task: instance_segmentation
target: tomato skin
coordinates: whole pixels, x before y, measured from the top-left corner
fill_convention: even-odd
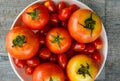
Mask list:
[[[59,26],[60,22],[59,17],[58,19],[58,14],[51,14],[50,18],[50,22],[52,25],[53,26]]]
[[[35,69],[32,76],[32,81],[50,81],[50,79],[51,77],[53,81],[57,81],[56,80],[60,81],[64,81],[65,80],[65,76],[64,73],[60,67],[55,64],[51,63],[44,63],[40,65],[36,68]]]
[[[102,30],[102,24],[100,18],[93,12],[87,9],[79,9],[77,10],[73,13],[69,19],[68,24],[68,30],[70,33],[70,34],[72,37],[73,38],[77,41],[81,43],[88,43],[92,42],[98,38],[99,37]],[[88,22],[91,17],[92,17],[92,25],[90,25],[94,27],[93,29],[91,28],[87,28],[89,27],[87,22]],[[86,25],[85,23],[86,21]],[[88,27],[85,27],[86,26]]]
[[[50,58],[51,54],[51,53],[48,48],[44,48],[46,47],[42,48],[39,52],[39,57],[44,58],[42,59],[46,59]]]
[[[69,7],[71,14],[78,9],[78,6],[75,4],[71,4]]]
[[[91,44],[86,44],[86,46],[84,50],[85,53],[90,54],[88,53],[92,54],[95,50],[95,49],[94,45],[90,43]]]
[[[64,28],[67,28],[68,22],[66,21],[62,21],[61,24]]]
[[[59,14],[59,18],[61,21],[65,21],[65,20],[69,19],[70,15],[70,11],[69,8],[64,8],[64,10],[63,8]]]
[[[29,66],[34,67],[38,66],[40,63],[40,61],[38,57],[34,57],[32,58],[31,58],[27,60],[26,59],[26,64]]]
[[[55,63],[56,61],[57,63],[57,55],[53,54],[52,56],[51,54],[50,61]]]
[[[72,49],[77,52],[83,51],[85,48],[85,44],[83,43],[74,42],[72,46]]]
[[[28,75],[31,75],[33,73],[34,69],[33,67],[29,66],[28,65],[25,69],[25,73]]]
[[[6,47],[9,53],[12,57],[25,60],[26,59],[28,59],[34,56],[35,56],[35,55],[37,52],[39,48],[39,40],[33,31],[27,28],[28,27],[17,26],[19,27],[15,27],[10,30],[6,36]],[[25,41],[22,45],[21,47],[17,45],[15,46],[13,46],[15,42],[12,41],[17,41],[17,39],[18,37],[22,39],[24,35],[24,38],[25,36],[24,41]],[[20,42],[19,43],[20,45]]]
[[[102,40],[103,39],[99,38],[94,41],[93,42],[93,43],[95,47],[95,49],[100,50],[102,48],[103,44]]]
[[[16,58],[13,58],[13,60],[15,64],[18,68],[24,68],[25,64],[25,60],[21,60]]]
[[[64,54],[59,54],[58,57],[58,62],[59,66],[63,69],[65,69],[67,64],[67,58],[66,54],[62,53]]]
[[[66,2],[62,1],[58,3],[58,12],[62,12],[60,11],[65,8],[66,6],[67,8],[67,6]]]
[[[31,6],[26,9],[22,15],[22,19],[23,21],[26,25],[28,27],[35,30],[40,29],[42,29],[47,23],[49,19],[49,16],[47,8],[40,4],[35,4]],[[32,15],[28,14],[29,13],[33,13],[35,9],[37,12],[38,10],[37,14],[38,12],[37,18],[34,18],[33,20]]]
[[[45,8],[46,6],[47,8],[48,9],[50,13],[55,13],[57,8],[56,7],[55,3],[52,1],[45,1],[44,4]]]
[[[62,28],[57,27],[52,29],[47,33],[46,38],[46,44],[49,50],[54,53],[56,54],[60,54],[65,52],[70,48],[72,41],[72,40],[68,32],[63,28]]]
[[[102,54],[99,53],[101,52],[95,51],[92,55],[92,57],[96,62],[101,63],[103,58]]]

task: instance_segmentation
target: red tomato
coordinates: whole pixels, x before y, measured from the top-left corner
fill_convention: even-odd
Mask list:
[[[59,14],[59,19],[62,21],[68,20],[68,19],[70,16],[70,12],[69,8],[64,8],[64,10],[63,8]]]
[[[15,27],[9,31],[6,37],[6,47],[8,51],[10,54],[11,55],[15,58],[22,59],[28,59],[34,56],[35,56],[35,55],[37,52],[39,48],[39,40],[35,34],[29,29],[25,27],[19,26],[17,27]]]
[[[65,80],[65,76],[64,73],[60,67],[55,64],[51,63],[44,63],[40,65],[36,68],[35,69],[33,73],[32,80],[33,81],[64,81]]]
[[[39,55],[41,58],[46,59],[50,58],[51,54],[51,53],[48,48],[44,48],[46,47],[43,48],[40,50]]]
[[[53,54],[50,58],[50,61],[53,62],[57,62],[57,55]]]
[[[72,46],[72,49],[77,52],[83,51],[85,48],[85,44],[83,43],[74,42]]]
[[[95,48],[93,44],[86,44],[86,46],[84,50],[84,52],[89,54],[90,52],[92,54],[95,50]]]
[[[46,38],[46,44],[50,51],[56,54],[60,54],[65,52],[70,48],[72,41],[72,40],[69,34],[66,30],[62,28],[56,28],[58,27],[52,29],[47,33]]]
[[[67,58],[66,54],[59,54],[58,57],[58,62],[59,66],[63,69],[65,69],[68,61],[67,62]]]
[[[40,4],[35,4],[31,6],[26,9],[22,15],[22,19],[23,21],[29,28],[33,29],[37,30],[35,29],[40,29],[44,27],[47,23],[49,19],[49,16],[47,8]]]
[[[18,68],[24,68],[25,64],[25,60],[21,60],[16,58],[13,58],[13,60],[15,64]]]
[[[95,49],[99,50],[100,49],[102,48],[103,44],[102,40],[103,39],[99,38],[94,41],[93,42],[93,43],[95,47]]]
[[[71,13],[72,13],[78,9],[78,6],[75,4],[71,4],[69,7]]]
[[[45,28],[40,29],[39,32],[41,34],[46,34],[50,29],[51,28],[51,24],[49,23],[48,23],[43,27]]]
[[[58,14],[51,14],[50,19],[50,23],[54,26],[59,26],[60,22],[59,17],[58,19]]]
[[[40,61],[38,57],[33,57],[33,58],[26,60],[26,64],[29,66],[34,67],[38,66],[40,63]]]
[[[65,8],[66,6],[67,8],[67,6],[66,2],[62,1],[58,3],[58,12],[62,12],[60,11]]]
[[[64,28],[67,28],[68,22],[66,21],[62,21],[61,24]]]
[[[34,69],[33,67],[29,66],[28,65],[25,69],[25,73],[28,75],[31,75],[33,73]]]
[[[45,43],[45,35],[41,33],[39,32],[41,31],[39,31],[35,33],[39,40],[40,44],[40,45],[44,45]]]
[[[100,35],[102,28],[102,24],[100,18],[93,12],[87,9],[79,9],[75,11],[70,17],[68,24],[68,30],[70,33],[70,34],[72,37],[73,38],[77,41],[81,43],[88,43],[92,42],[97,39]]]
[[[55,3],[52,1],[45,1],[44,4],[44,6],[48,8],[49,12],[52,13],[56,12],[56,8],[57,10]]]
[[[97,62],[101,63],[103,58],[102,54],[99,53],[101,52],[96,51],[92,54],[92,58]]]

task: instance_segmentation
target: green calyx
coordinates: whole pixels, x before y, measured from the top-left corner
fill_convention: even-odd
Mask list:
[[[19,46],[17,47],[22,47],[23,44],[26,43],[25,36],[23,35],[20,36],[19,34],[12,42],[13,43],[12,47]]]
[[[36,9],[34,9],[33,12],[28,12],[26,13],[32,17],[32,20],[36,19],[40,19],[39,15],[40,11]]]
[[[64,40],[64,38],[60,37],[60,36],[57,32],[57,36],[51,35],[54,40],[51,40],[52,43],[57,43],[60,49],[61,49],[60,42],[62,40]]]
[[[92,19],[92,12],[89,18],[88,18],[84,21],[85,25],[82,25],[80,22],[79,24],[83,26],[83,27],[88,29],[91,30],[91,35],[92,37],[92,33],[94,29],[94,25],[96,24],[96,21]]]
[[[49,81],[53,81],[53,79],[54,78],[50,77]]]
[[[86,62],[87,66],[82,65],[84,64],[79,65],[82,66],[78,69],[77,74],[83,75],[85,79],[86,75],[89,75],[92,79],[92,77],[89,71],[89,67],[90,67],[88,63],[87,64]]]

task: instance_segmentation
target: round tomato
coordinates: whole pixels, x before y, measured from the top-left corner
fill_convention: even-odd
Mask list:
[[[26,27],[18,26],[19,27],[15,27],[9,31],[6,37],[6,47],[11,56],[15,57],[13,58],[24,59],[28,59],[34,56],[37,52],[39,48],[39,40],[35,34],[34,33],[34,32],[27,28]]]
[[[65,29],[56,27],[56,28],[51,29],[47,34],[46,37],[46,44],[50,51],[51,51],[56,54],[60,54],[65,52],[70,48],[72,40],[69,34]]]
[[[103,59],[103,56],[100,52],[96,51],[92,54],[92,57],[96,62],[101,63]]]
[[[34,69],[33,67],[29,66],[28,65],[25,69],[25,73],[28,75],[31,75],[33,73]]]
[[[24,68],[24,67],[26,63],[25,64],[25,60],[21,60],[16,58],[13,58],[13,60],[15,64],[18,68]]]
[[[83,51],[85,48],[85,44],[83,43],[74,42],[72,45],[72,49],[77,52]]]
[[[81,43],[88,43],[93,41],[97,39],[100,35],[102,28],[102,24],[100,18],[93,12],[87,9],[79,9],[73,13],[70,18],[68,24],[68,29],[72,37],[77,41]]]
[[[49,16],[47,8],[40,4],[35,4],[31,6],[26,9],[22,15],[22,19],[25,25],[26,24],[29,28],[34,29],[40,29],[44,27],[47,23],[49,19]]]
[[[62,1],[58,3],[58,12],[60,13],[62,9],[66,8],[67,7],[67,3],[63,1]]]
[[[97,64],[96,64],[92,58],[84,54],[78,54],[74,56],[73,56],[69,61],[67,65],[67,75],[70,80],[71,81],[94,81],[95,78],[98,72],[99,68]]]
[[[64,81],[65,80],[65,76],[64,73],[60,67],[55,64],[51,63],[44,63],[40,65],[36,68],[35,69],[33,73],[32,80],[33,81]]]

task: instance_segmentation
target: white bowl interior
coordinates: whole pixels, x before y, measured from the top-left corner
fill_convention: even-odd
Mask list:
[[[102,25],[103,29],[101,33],[101,37],[103,41],[103,48],[101,50],[102,55],[103,53],[104,58],[99,71],[96,77],[96,79],[102,70],[104,66],[107,56],[108,47],[108,43],[106,34],[104,26],[103,27]],[[32,81],[32,77],[28,75],[25,74],[25,70],[24,69],[20,69],[16,67],[11,56],[9,55],[11,54],[8,54],[11,65],[14,71],[21,81]],[[46,0],[39,0],[37,1],[36,1],[26,7],[17,17],[13,23],[11,29],[15,26],[18,26],[22,24],[21,21],[21,15],[25,9],[32,5],[36,3],[39,3],[44,1]],[[88,9],[93,10],[91,9],[83,3],[79,1],[74,0],[68,1],[70,0],[62,0],[64,1],[70,4],[75,4],[81,8],[82,8]],[[61,0],[52,0],[56,3],[57,3],[61,1]]]

